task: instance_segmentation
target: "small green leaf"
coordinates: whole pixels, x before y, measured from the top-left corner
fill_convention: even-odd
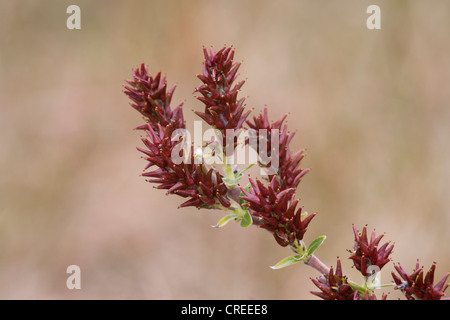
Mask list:
[[[325,241],[326,237],[324,234],[323,236],[321,236],[312,241],[307,250],[307,255],[309,256],[321,246],[324,241]]]
[[[366,290],[367,290],[367,289],[351,281],[348,281],[348,283],[352,289],[356,291],[357,290],[360,294],[364,295]]]
[[[242,218],[240,225],[244,228],[250,226],[252,223],[252,219],[251,215],[248,210],[245,210],[245,213]]]
[[[234,213],[227,215],[222,218],[217,224],[218,225],[212,226],[215,228],[219,228],[225,226],[228,222],[237,217],[235,213]]]
[[[302,261],[305,256],[306,255],[293,255],[295,256],[290,256],[283,259],[273,266],[269,267],[273,269],[275,269],[274,270],[283,268],[288,266],[299,262]]]
[[[251,163],[251,164],[244,168],[240,169],[236,175],[237,177],[241,177],[242,173],[251,168],[255,163]]]

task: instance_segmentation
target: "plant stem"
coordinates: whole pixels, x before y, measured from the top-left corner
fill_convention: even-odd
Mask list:
[[[322,274],[328,275],[330,271],[330,269],[318,258],[313,254],[311,254],[308,259],[307,259],[303,262],[307,265],[312,267],[318,271]]]

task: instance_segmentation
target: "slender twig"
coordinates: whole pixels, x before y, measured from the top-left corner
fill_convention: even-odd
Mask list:
[[[308,259],[305,260],[304,263],[309,266],[315,269],[321,273],[322,274],[328,275],[330,271],[330,268],[327,266],[318,258],[313,254],[311,254]]]

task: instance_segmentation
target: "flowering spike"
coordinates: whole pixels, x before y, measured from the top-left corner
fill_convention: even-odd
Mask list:
[[[224,136],[226,133],[226,129],[232,129],[236,130],[240,129],[243,123],[249,114],[248,112],[243,114],[244,107],[243,104],[244,99],[237,100],[237,94],[239,90],[243,85],[245,81],[242,81],[233,86],[233,82],[235,81],[240,64],[233,61],[234,55],[234,50],[230,47],[224,47],[215,53],[211,46],[209,54],[205,47],[203,50],[205,58],[203,65],[203,74],[197,76],[203,84],[198,87],[194,90],[203,96],[197,98],[205,105],[205,109],[204,113],[196,112],[202,119],[210,125],[224,131]]]
[[[434,280],[434,275],[436,267],[436,263],[433,263],[426,275],[424,280],[423,273],[423,268],[419,267],[419,263],[417,261],[416,267],[410,275],[399,265],[395,265],[395,268],[400,277],[399,277],[392,271],[392,276],[396,285],[395,289],[400,289],[408,300],[414,300],[418,299],[423,300],[439,300],[443,297],[448,286],[446,283],[449,273],[446,273],[442,279],[435,285],[433,284]]]
[[[267,144],[266,150],[268,151],[268,156],[271,156],[271,150],[276,147],[271,145],[274,130],[278,130],[279,140],[278,150],[279,166],[277,174],[272,176],[277,176],[280,182],[281,189],[296,188],[300,182],[302,177],[310,170],[308,169],[300,169],[299,166],[301,161],[304,157],[304,150],[301,150],[291,155],[289,144],[295,133],[288,134],[286,125],[282,125],[287,115],[282,116],[279,120],[271,124],[270,125],[268,114],[267,106],[258,117],[254,116],[252,121],[245,121],[251,130],[254,130],[260,146],[262,142]],[[264,142],[263,136],[260,135],[260,130],[266,130],[267,134],[266,141]],[[259,152],[259,148],[258,146],[257,152]],[[269,176],[269,180],[273,177]]]
[[[390,261],[389,256],[392,252],[393,248],[393,244],[388,248],[389,243],[385,244],[378,249],[377,245],[380,241],[383,235],[376,238],[374,232],[372,235],[369,242],[367,235],[367,226],[364,227],[361,233],[357,231],[355,225],[352,226],[355,238],[354,247],[352,254],[349,259],[353,260],[354,265],[361,273],[365,277],[369,276],[368,269],[371,266],[377,266],[381,270],[385,264]]]
[[[209,208],[219,203],[225,207],[230,207],[230,202],[227,195],[227,189],[219,178],[211,171],[207,173],[202,164],[193,164],[193,152],[191,148],[187,163],[175,164],[172,160],[172,152],[182,140],[172,140],[172,135],[176,129],[184,129],[185,125],[181,104],[172,111],[170,105],[175,89],[175,85],[168,91],[166,79],[159,71],[154,78],[149,73],[144,63],[141,66],[132,71],[133,80],[128,80],[124,92],[131,100],[131,106],[143,115],[147,123],[137,128],[145,130],[147,137],[141,139],[146,148],[138,148],[146,157],[147,163],[145,170],[155,166],[159,167],[155,170],[142,173],[142,176],[149,177],[148,182],[158,184],[157,189],[167,189],[167,193],[176,194],[182,197],[192,197],[180,205],[180,207],[192,206]]]
[[[316,213],[314,213],[301,220],[301,208],[294,214],[297,205],[299,200],[294,198],[296,189],[292,188],[281,190],[275,176],[272,178],[271,182],[268,186],[264,186],[259,180],[254,181],[249,177],[251,187],[248,191],[241,187],[242,194],[241,199],[246,201],[245,206],[249,208],[250,214],[254,217],[261,217],[262,221],[258,226],[272,232],[277,243],[284,247],[288,245],[295,247],[297,242],[302,239],[307,230],[308,225]]]
[[[126,81],[128,85],[124,87],[124,92],[130,99],[132,101],[131,106],[142,114],[150,124],[152,126],[156,126],[158,123],[164,126],[170,125],[168,123],[174,122],[176,128],[184,128],[184,120],[181,112],[180,112],[182,104],[181,102],[175,110],[171,109],[170,104],[175,87],[168,91],[165,77],[161,77],[160,71],[154,78],[149,75],[147,66],[143,63],[142,63],[140,68],[136,68],[132,73],[134,79]]]
[[[340,260],[338,258],[337,262],[336,273],[331,266],[329,273],[325,274],[321,277],[317,279],[311,279],[312,281],[321,291],[317,292],[311,292],[311,294],[315,295],[325,300],[354,300],[355,292],[357,295],[357,290],[352,289],[348,282],[346,277],[342,276],[342,269]]]

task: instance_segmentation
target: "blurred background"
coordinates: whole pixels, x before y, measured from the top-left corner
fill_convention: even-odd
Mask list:
[[[439,280],[450,268],[450,141],[450,3],[446,1],[331,1],[136,1],[16,1],[0,1],[0,299],[316,299],[308,292],[316,289],[310,280],[318,274],[303,264],[276,271],[268,268],[292,252],[277,245],[270,234],[256,228],[242,229],[233,223],[220,230],[211,228],[224,213],[192,209],[176,209],[183,199],[155,189],[139,175],[145,164],[135,148],[141,145],[140,134],[132,129],[143,122],[139,114],[130,107],[122,87],[134,68],[144,61],[152,73],[161,71],[167,75],[169,84],[179,84],[172,103],[185,100],[185,117],[189,124],[196,119],[191,111],[204,108],[191,94],[200,81],[194,76],[201,72],[202,46],[234,45],[236,61],[242,61],[239,79],[247,79],[240,96],[247,96],[247,104],[257,115],[267,104],[272,120],[288,112],[289,129],[297,132],[291,148],[308,150],[302,166],[312,168],[296,192],[307,212],[318,212],[305,237],[306,243],[325,233],[328,239],[316,254],[329,266],[335,266],[338,255],[343,262],[344,272],[356,282],[362,280],[347,258],[353,243],[352,224],[386,234],[384,240],[396,243],[392,258],[411,272],[418,258],[427,270],[435,260]],[[66,289],[66,268],[73,264],[81,266],[81,290]],[[66,29],[67,7],[73,3],[81,7],[81,30]],[[367,9],[372,3],[381,6],[381,30],[366,29]],[[381,282],[391,282],[392,262],[382,270]],[[401,297],[396,290],[388,289],[391,298]]]

